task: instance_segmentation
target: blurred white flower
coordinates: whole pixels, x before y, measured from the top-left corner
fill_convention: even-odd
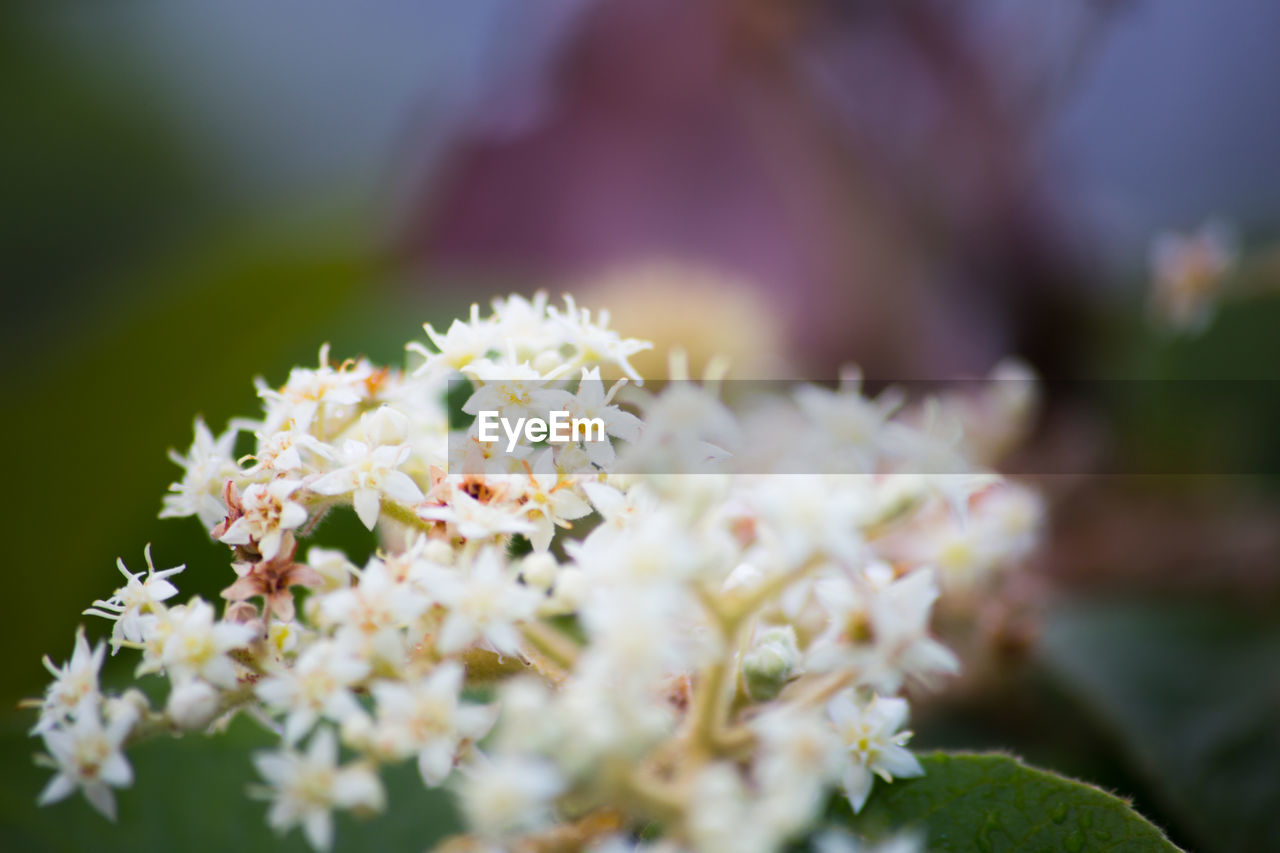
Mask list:
[[[552,806],[554,798],[564,789],[563,779],[549,760],[520,757],[497,757],[480,761],[467,767],[460,779],[458,790],[461,809],[469,825],[484,837],[501,838],[547,825],[553,818]]]
[[[309,646],[301,652],[293,666],[262,679],[255,686],[255,692],[270,709],[286,712],[284,736],[287,743],[294,743],[301,739],[322,716],[339,723],[360,709],[351,688],[368,676],[370,665],[341,644],[327,639]]]
[[[249,625],[216,621],[212,605],[196,597],[187,605],[170,608],[165,614],[166,629],[161,648],[160,661],[175,683],[188,678],[200,678],[215,686],[227,689],[236,686],[238,676],[236,665],[228,655],[230,651],[246,647],[255,637],[255,630]]]
[[[1238,258],[1237,239],[1231,228],[1221,220],[1211,220],[1193,232],[1185,234],[1171,233],[1160,234],[1153,242],[1149,253],[1152,279],[1150,295],[1151,311],[1159,321],[1176,330],[1196,334],[1204,331],[1212,318],[1214,307]]]
[[[338,744],[331,730],[323,727],[313,736],[305,754],[287,748],[279,751],[258,753],[253,756],[254,765],[270,787],[257,791],[259,796],[272,801],[267,817],[268,825],[282,834],[298,824],[314,849],[322,851],[331,849],[333,837],[333,809],[379,812],[385,808],[385,794],[378,776],[370,766],[363,763],[338,765]]]
[[[493,724],[495,712],[490,708],[461,702],[459,698],[463,683],[464,672],[461,666],[451,661],[439,665],[425,680],[410,684],[387,681],[375,682],[371,689],[377,705],[376,742],[380,750],[398,757],[415,755],[424,784],[433,787],[440,785],[451,772],[460,741],[476,741],[486,733]]]
[[[470,565],[460,572],[441,575],[441,581],[434,592],[438,600],[449,611],[440,630],[438,649],[445,654],[458,652],[481,639],[503,654],[518,655],[520,651],[520,639],[516,625],[533,617],[540,595],[534,590],[520,585],[508,571],[499,550],[491,547],[482,550]]]
[[[202,419],[196,418],[194,428],[195,436],[193,444],[185,456],[169,450],[169,458],[184,470],[183,479],[169,486],[170,493],[164,497],[160,518],[196,515],[205,529],[210,529],[222,519],[227,510],[220,499],[225,481],[237,473],[237,467],[232,457],[238,430],[232,428],[215,438]]]
[[[112,821],[116,815],[116,804],[111,788],[129,787],[133,780],[133,771],[120,750],[134,722],[133,716],[121,715],[104,726],[97,704],[83,706],[70,726],[52,728],[41,733],[45,746],[57,772],[40,794],[39,805],[46,805],[64,799],[78,789],[95,809]]]
[[[101,667],[105,654],[105,646],[100,643],[91,650],[82,625],[77,631],[73,652],[69,660],[61,667],[55,667],[48,656],[43,657],[43,663],[54,679],[48,686],[40,707],[40,718],[31,733],[40,734],[63,722],[70,717],[85,703],[96,703],[101,701],[98,680]]]

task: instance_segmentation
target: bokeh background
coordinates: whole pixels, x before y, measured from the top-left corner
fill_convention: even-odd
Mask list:
[[[257,805],[244,798],[252,727],[235,727],[229,739],[146,745],[135,753],[139,780],[112,828],[78,801],[35,810],[42,779],[17,701],[42,690],[41,654],[64,660],[82,608],[116,586],[115,556],[138,568],[148,541],[161,565],[187,563],[184,589],[217,595],[226,557],[191,520],[158,522],[160,497],[175,471],[163,451],[188,446],[196,412],[216,426],[254,409],[253,375],[277,383],[328,340],[336,353],[399,363],[404,342],[498,293],[543,288],[611,308],[624,332],[732,356],[736,376],[827,377],[852,360],[878,381],[982,375],[1006,353],[1024,356],[1049,381],[1046,408],[1023,463],[1054,503],[1051,538],[1022,586],[987,619],[988,654],[915,722],[919,745],[1003,748],[1125,794],[1189,850],[1274,850],[1280,821],[1280,243],[1280,6],[1269,0],[981,0],[963,4],[912,0],[402,0],[359,5],[321,0],[206,4],[45,0],[0,6],[0,230],[3,332],[6,565],[0,848],[10,849],[275,849]],[[1215,216],[1234,224],[1243,256],[1208,330],[1193,337],[1162,328],[1146,315],[1149,244],[1158,233],[1188,230]],[[344,844],[419,848],[451,822],[446,803],[422,797],[410,778],[392,786],[392,816],[339,830]],[[1226,410],[1177,389],[1186,379],[1244,382]],[[1097,476],[1136,451],[1160,476]],[[1158,405],[1126,405],[1126,389],[1165,389]]]

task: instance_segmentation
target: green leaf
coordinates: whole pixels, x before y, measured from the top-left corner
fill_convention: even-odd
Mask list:
[[[1251,615],[1240,608],[1207,603],[1178,605],[1121,601],[1056,607],[1047,624],[1038,652],[1063,686],[1112,729],[1134,768],[1150,782],[1161,806],[1192,834],[1200,848],[1233,853],[1273,851],[1280,836],[1280,722],[1280,622],[1263,614]]]
[[[1095,787],[1028,766],[1008,755],[935,752],[919,756],[926,772],[923,777],[878,784],[860,815],[853,816],[843,798],[837,806],[837,816],[858,834],[876,840],[910,829],[925,832],[929,851],[980,851],[986,853],[1005,851],[1088,853],[1107,851],[1176,853],[1177,849],[1160,830],[1133,811],[1126,802]]]

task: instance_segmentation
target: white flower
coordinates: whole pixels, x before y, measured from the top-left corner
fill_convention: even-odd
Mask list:
[[[379,778],[371,767],[360,762],[339,767],[337,742],[331,729],[323,728],[313,736],[305,754],[287,750],[254,754],[254,765],[270,787],[258,795],[273,801],[267,817],[269,825],[281,834],[300,824],[309,843],[317,850],[329,850],[333,840],[333,809],[340,808],[376,812],[385,808],[385,794]]]
[[[406,504],[415,504],[425,499],[420,489],[408,475],[396,469],[408,459],[411,449],[408,445],[372,447],[364,442],[348,439],[342,446],[340,459],[341,467],[323,476],[310,485],[311,491],[326,495],[339,495],[352,493],[355,510],[362,523],[370,530],[377,524],[382,497]]]
[[[457,535],[469,540],[480,540],[516,534],[531,534],[536,526],[526,518],[526,512],[522,505],[510,502],[480,501],[461,489],[454,488],[446,505],[420,508],[417,513],[422,519],[441,521],[453,525]]]
[[[419,770],[425,785],[435,787],[442,783],[452,770],[455,755],[462,740],[477,740],[487,732],[494,720],[494,711],[489,708],[461,703],[459,697],[464,675],[462,667],[453,661],[440,664],[425,680],[408,683],[385,681],[376,682],[371,689],[377,704],[377,723],[375,740],[381,749],[398,756],[416,755]]]
[[[610,318],[608,310],[600,310],[593,322],[590,309],[577,307],[572,297],[566,294],[564,298],[566,308],[561,312],[553,306],[548,307],[547,312],[561,325],[566,342],[575,348],[577,363],[585,365],[604,363],[616,365],[627,377],[641,385],[644,381],[628,360],[631,356],[653,348],[652,342],[635,339],[624,339],[616,332],[608,328]]]
[[[928,685],[939,676],[953,674],[959,670],[959,661],[951,651],[928,634],[932,607],[938,596],[938,587],[932,569],[920,569],[895,579],[893,570],[885,564],[873,564],[859,577],[860,585],[856,586],[844,575],[822,580],[816,585],[820,601],[832,616],[829,627],[809,648],[808,663],[812,668],[820,670],[851,668],[857,673],[858,683],[885,693],[895,693],[907,677]]]
[[[258,394],[268,405],[267,415],[262,429],[266,433],[275,432],[284,424],[291,421],[301,431],[311,430],[314,422],[325,407],[349,407],[361,402],[369,395],[365,384],[373,375],[373,367],[366,362],[347,362],[335,369],[329,363],[329,347],[326,343],[320,350],[318,367],[314,369],[293,368],[284,387],[275,392],[260,379],[256,381]]]
[[[840,389],[834,391],[814,385],[803,385],[795,394],[796,404],[816,433],[822,437],[823,471],[838,473],[868,474],[876,471],[885,442],[885,433],[893,413],[903,404],[902,394],[891,389],[874,401],[860,394],[861,374],[854,367],[842,371]]]
[[[731,764],[716,762],[708,765],[700,771],[693,784],[687,816],[688,832],[697,850],[714,851],[733,851],[737,853],[768,853],[777,849],[780,839],[761,820],[762,814],[753,802],[736,769]]]
[[[1214,303],[1238,259],[1237,239],[1232,229],[1224,222],[1211,220],[1190,234],[1165,233],[1159,236],[1152,243],[1150,257],[1152,276],[1151,309],[1158,319],[1178,331],[1193,333],[1203,332],[1212,318]]]
[[[546,293],[538,291],[531,300],[519,294],[494,298],[491,302],[492,310],[491,323],[497,340],[509,344],[520,358],[543,356],[558,350],[563,342],[561,330],[548,317]]]
[[[708,532],[699,536],[677,514],[664,507],[637,519],[623,530],[611,524],[602,525],[581,541],[566,541],[566,550],[582,570],[608,584],[621,584],[664,588],[672,594],[681,594],[684,582],[692,578],[708,565],[717,565],[720,559],[730,556],[723,552],[724,541]]]
[[[227,512],[220,497],[226,480],[238,473],[232,454],[238,430],[234,426],[215,439],[202,419],[196,418],[194,427],[195,435],[193,444],[185,457],[170,449],[168,458],[184,469],[183,479],[170,485],[170,494],[164,497],[160,518],[197,516],[206,529],[213,528]]]
[[[951,651],[928,634],[931,611],[939,593],[934,573],[931,569],[920,569],[892,582],[873,598],[870,610],[871,629],[874,637],[875,661],[863,677],[863,682],[888,692],[898,688],[903,677],[915,679],[927,685],[940,675],[951,675],[959,671],[959,661]]]
[[[513,423],[519,418],[540,418],[547,420],[551,411],[566,410],[573,398],[569,392],[561,388],[544,387],[561,371],[553,371],[552,375],[545,375],[526,364],[498,364],[485,360],[472,363],[467,368],[467,374],[479,384],[462,408],[464,413],[475,415],[482,411],[495,411]]]
[[[399,445],[409,440],[411,424],[409,416],[385,403],[372,413],[367,413],[361,417],[359,428],[360,437],[369,444],[374,446],[389,445]]]
[[[156,572],[152,559],[150,543],[143,549],[148,571],[144,580],[140,580],[142,573],[133,574],[129,572],[122,559],[117,560],[118,569],[126,579],[125,586],[118,588],[109,599],[95,601],[94,606],[84,611],[85,614],[99,616],[114,621],[111,641],[113,654],[118,650],[122,642],[144,642],[146,626],[155,620],[156,614],[164,609],[162,602],[177,594],[178,590],[167,578],[183,571],[184,565]]]
[[[501,653],[515,655],[520,651],[520,636],[514,625],[533,617],[541,596],[538,592],[518,584],[506,570],[502,556],[497,549],[490,547],[482,550],[469,567],[458,573],[441,574],[438,587],[431,592],[449,610],[439,635],[438,648],[447,655],[459,651],[479,640],[484,640]]]
[[[251,458],[255,461],[254,465],[241,473],[245,477],[252,477],[264,472],[279,474],[301,473],[306,464],[301,451],[305,450],[325,460],[332,458],[332,449],[306,431],[294,428],[291,423],[273,433],[257,432],[257,449]]]
[[[556,560],[550,553],[543,551],[535,551],[528,555],[519,562],[519,576],[525,584],[533,588],[545,591],[550,589],[554,586],[560,567]]]
[[[590,590],[590,583],[582,570],[575,567],[565,567],[557,571],[551,595],[541,603],[539,610],[539,615],[552,616],[570,614],[580,609]]]
[[[596,510],[602,516],[605,525],[618,529],[623,529],[635,521],[655,512],[658,508],[658,501],[655,495],[641,484],[631,485],[625,493],[610,485],[598,481],[583,480],[582,488]]]
[[[762,541],[787,568],[799,567],[811,559],[828,558],[847,565],[857,565],[867,558],[867,550],[860,529],[874,518],[874,506],[869,492],[861,482],[863,478],[828,478],[816,475],[780,475],[764,478],[743,495],[751,508],[751,516],[759,527]]]
[[[215,686],[227,689],[235,687],[237,680],[236,666],[227,653],[233,649],[244,648],[254,639],[254,629],[244,624],[216,621],[212,605],[195,597],[188,605],[170,608],[165,615],[166,629],[159,659],[176,683],[191,677],[201,678]]]
[[[739,425],[732,412],[716,396],[712,388],[687,381],[674,381],[645,403],[643,429],[625,449],[616,470],[665,474],[710,473],[724,469],[721,463],[731,455],[724,449],[737,443],[740,437]]]
[[[1040,498],[1029,490],[1005,484],[987,491],[976,500],[967,520],[962,521],[949,514],[939,514],[914,527],[897,551],[914,563],[937,566],[943,590],[965,589],[979,583],[993,572],[1009,567],[1027,555],[1038,539],[1044,511]]]
[[[581,381],[575,394],[569,404],[570,418],[600,419],[603,423],[605,436],[604,441],[586,441],[583,445],[591,462],[600,467],[606,469],[613,465],[617,456],[608,437],[613,436],[630,442],[638,437],[643,425],[638,417],[611,403],[623,383],[618,381],[606,394],[600,374],[600,369],[596,368],[583,368]]]
[[[243,513],[219,538],[223,543],[231,545],[248,545],[255,542],[264,561],[274,559],[280,551],[285,532],[298,528],[307,521],[308,513],[304,506],[289,499],[301,486],[300,480],[276,479],[264,484],[255,484],[248,486],[240,500]]]
[[[686,670],[691,664],[693,634],[698,624],[694,616],[696,605],[674,585],[624,586],[610,581],[596,587],[584,603],[580,614],[583,625],[591,641],[589,660],[599,661],[605,675],[611,669],[635,678],[654,679]]]
[[[40,718],[32,733],[37,734],[47,731],[68,718],[86,703],[97,703],[100,699],[98,676],[105,654],[105,646],[100,643],[91,650],[82,625],[77,631],[72,657],[61,667],[55,667],[47,655],[42,659],[45,667],[55,679],[48,687],[41,706]]]
[[[576,491],[574,478],[562,478],[555,466],[552,450],[548,449],[539,456],[530,472],[524,492],[525,501],[523,509],[535,527],[528,537],[535,550],[544,552],[550,545],[556,527],[571,528],[571,521],[591,513],[591,505]]]
[[[437,332],[430,323],[424,324],[424,330],[437,352],[433,353],[417,342],[411,343],[405,348],[422,356],[426,361],[415,371],[415,375],[422,375],[431,372],[438,372],[442,369],[460,371],[476,360],[485,356],[497,343],[494,324],[479,318],[479,305],[472,304],[469,323],[455,319],[444,336]]]
[[[764,712],[751,721],[751,727],[758,737],[759,750],[753,773],[762,791],[761,816],[778,835],[790,835],[807,825],[826,803],[830,784],[839,780],[845,764],[841,742],[827,719],[818,711],[783,705]]]
[[[847,690],[839,694],[828,703],[828,713],[845,748],[849,760],[844,769],[842,787],[855,813],[862,808],[871,790],[874,775],[878,775],[888,783],[894,779],[921,776],[924,772],[918,761],[905,746],[912,733],[899,731],[908,718],[909,706],[905,699],[875,696],[863,706],[858,703],[852,690]]]
[[[304,649],[293,666],[259,681],[255,687],[256,693],[270,708],[287,711],[284,729],[286,743],[295,743],[306,734],[321,716],[339,723],[359,710],[359,705],[350,689],[368,675],[370,668],[368,663],[355,656],[349,649],[333,641],[322,640]]]
[[[80,711],[69,728],[54,728],[42,733],[43,741],[58,771],[41,793],[38,801],[41,806],[60,801],[79,788],[93,807],[110,820],[115,820],[116,806],[111,787],[129,787],[133,780],[132,769],[122,753],[121,748],[137,716],[121,714],[104,727],[97,704],[90,704]]]
[[[306,564],[317,572],[324,581],[324,588],[328,590],[349,587],[353,577],[357,575],[358,571],[341,550],[319,547],[312,547],[306,553]]]
[[[468,822],[477,832],[489,837],[502,837],[536,829],[547,824],[552,819],[552,802],[565,786],[554,765],[545,760],[525,757],[501,756],[468,766],[459,787],[461,809]]]
[[[372,559],[360,574],[356,585],[325,594],[320,600],[319,605],[322,622],[371,639],[375,635],[406,627],[420,616],[431,605],[431,600],[408,583],[394,576],[383,561]]]

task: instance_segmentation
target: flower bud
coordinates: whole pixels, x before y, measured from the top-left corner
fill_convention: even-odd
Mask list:
[[[178,727],[185,730],[202,729],[211,723],[218,710],[218,691],[204,681],[193,679],[174,686],[169,695],[166,707],[167,714]]]
[[[520,572],[526,584],[533,588],[545,591],[551,588],[556,579],[558,565],[553,556],[545,552],[537,552],[529,555],[521,563]]]
[[[388,748],[382,748],[376,741],[377,730],[371,717],[363,712],[350,714],[343,719],[340,727],[341,741],[353,749],[377,752],[382,752],[389,756],[393,752]]]
[[[755,701],[766,701],[775,698],[793,674],[800,660],[800,655],[794,628],[789,625],[767,629],[760,634],[754,645],[743,658],[742,665],[743,682],[747,693]]]
[[[451,565],[454,559],[454,551],[447,541],[440,539],[431,539],[423,549],[422,556],[427,560],[435,564],[444,566]]]
[[[385,404],[371,414],[365,415],[361,424],[365,437],[370,445],[397,445],[404,442],[411,425],[407,416]]]
[[[586,576],[580,569],[572,568],[559,569],[551,596],[544,604],[540,612],[544,615],[561,615],[571,613],[579,609],[585,597],[587,590]]]
[[[127,718],[128,723],[122,727],[131,729],[151,709],[145,694],[135,688],[131,688],[119,697],[109,697],[104,701],[103,711],[107,720],[116,725]]]
[[[308,550],[306,559],[307,565],[318,573],[324,580],[323,590],[328,590],[348,587],[354,572],[354,567],[343,552],[338,550],[320,547],[313,547]]]
[[[763,573],[757,568],[748,563],[743,562],[733,569],[723,583],[722,590],[726,592],[741,589],[751,589],[763,579]]]

